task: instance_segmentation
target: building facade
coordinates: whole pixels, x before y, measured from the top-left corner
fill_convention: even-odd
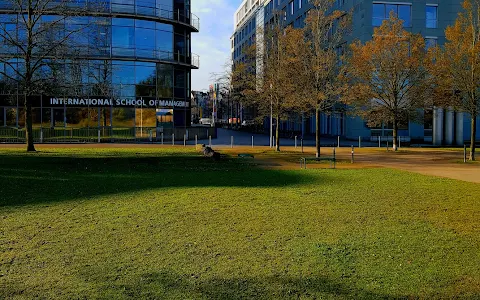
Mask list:
[[[34,134],[36,142],[44,142],[62,140],[133,140],[177,133],[186,132],[191,123],[191,69],[199,69],[199,57],[191,53],[191,34],[199,31],[199,20],[190,10],[190,0],[110,0],[100,3],[96,0],[55,1],[51,0],[38,0],[47,5],[56,6],[50,10],[34,11],[38,15],[37,28],[33,31],[38,45],[34,48],[33,61],[43,65],[34,75],[39,83],[32,97]],[[24,93],[21,76],[26,62],[21,48],[9,39],[0,39],[0,139],[16,138],[21,139],[24,135],[25,120],[24,111]],[[25,43],[22,39],[27,26],[22,8],[11,5],[11,1],[0,1],[0,32],[10,32],[20,44]],[[45,52],[49,45],[56,45],[50,52]]]
[[[445,28],[454,23],[461,9],[461,0],[422,0],[418,1],[368,0],[337,0],[333,8],[353,13],[351,32],[345,39],[344,48],[353,41],[358,40],[365,42],[371,39],[375,28],[381,25],[382,21],[388,18],[391,11],[404,21],[405,30],[422,34],[426,42],[426,48],[445,43]],[[470,136],[470,115],[460,112],[456,112],[450,108],[435,107],[424,111],[424,123],[411,122],[398,132],[403,140],[421,143],[432,143],[436,145],[462,145]],[[392,128],[386,124],[378,128],[370,128],[362,118],[349,116],[348,114],[332,112],[334,113],[321,115],[321,134],[336,136],[338,135],[353,139],[361,138],[368,141],[391,140]],[[285,26],[291,26],[297,28],[302,28],[308,12],[312,7],[308,0],[271,0],[263,3],[262,9],[258,9],[255,17],[257,26],[264,26],[272,21],[275,12],[279,13],[284,16]],[[315,134],[315,116],[300,116],[281,125],[281,129],[289,131],[301,129],[302,134]],[[238,51],[232,51],[232,58],[234,62],[241,61],[243,57]],[[232,49],[240,47],[246,42],[243,38],[232,44]],[[234,35],[242,36],[237,29]],[[257,41],[257,48],[263,41]],[[477,131],[480,139],[479,127]],[[247,34],[246,39],[251,38]]]

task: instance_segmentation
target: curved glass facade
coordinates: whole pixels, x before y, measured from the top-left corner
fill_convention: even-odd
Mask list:
[[[116,0],[104,2],[99,6],[97,1],[76,0],[68,3],[68,7],[83,12],[73,17],[52,13],[42,15],[38,23],[38,33],[44,41],[52,42],[66,40],[61,49],[43,53],[42,47],[37,48],[38,53],[47,57],[42,60],[42,69],[34,76],[52,79],[33,100],[34,128],[100,128],[104,131],[113,133],[119,128],[131,130],[135,136],[156,135],[168,128],[185,128],[190,125],[190,71],[199,67],[199,58],[191,52],[191,33],[198,31],[198,18],[190,14],[190,0]],[[0,139],[3,129],[12,128],[20,129],[25,126],[23,111],[24,106],[21,87],[14,80],[17,76],[15,69],[21,73],[24,63],[21,47],[0,38],[0,69]],[[25,26],[23,16],[0,0],[0,29],[15,35],[20,44],[25,38]]]

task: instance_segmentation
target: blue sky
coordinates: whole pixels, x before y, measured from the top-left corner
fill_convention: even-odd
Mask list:
[[[192,33],[192,52],[200,56],[200,70],[192,70],[192,90],[198,90],[207,89],[213,81],[211,73],[220,73],[224,71],[227,62],[230,55],[230,37],[233,31],[233,15],[235,11],[240,4],[242,0],[191,0],[192,12],[200,18],[200,33]]]

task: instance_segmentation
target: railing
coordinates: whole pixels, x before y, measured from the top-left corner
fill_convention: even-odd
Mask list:
[[[71,10],[76,12],[80,12],[85,15],[111,13],[126,14],[136,16],[155,17],[161,19],[172,20],[180,23],[187,24],[191,26],[198,31],[200,28],[200,21],[198,17],[192,13],[186,14],[179,10],[175,11],[170,7],[165,6],[153,7],[141,5],[137,5],[116,3],[112,3],[105,5],[95,3],[67,2],[69,1],[61,2],[52,1],[49,6],[46,7],[46,10],[50,9],[55,12]],[[0,10],[8,12],[11,11],[18,11],[18,9],[12,8],[12,4],[8,2],[2,1],[0,4]]]
[[[191,141],[195,140],[195,136],[200,140],[205,140],[211,137],[216,139],[216,128],[211,127],[207,128],[177,128],[143,127],[104,127],[99,127],[82,128],[70,127],[40,128],[33,128],[33,137],[35,143],[105,143],[117,142],[132,143],[137,142],[172,143],[172,137],[177,141],[183,141],[185,135],[187,140]],[[0,127],[0,143],[25,143],[25,129],[12,127]]]

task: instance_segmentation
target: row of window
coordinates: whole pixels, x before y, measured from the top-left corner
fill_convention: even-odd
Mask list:
[[[249,22],[244,25],[243,28],[236,33],[235,32],[234,41],[234,47],[238,45],[238,43],[253,32],[255,31],[256,27],[256,19],[254,18],[252,18]]]
[[[127,56],[129,52],[134,52],[135,49],[152,50],[190,56],[190,33],[182,28],[173,27],[173,25],[149,21],[120,18],[100,18],[82,17],[75,17],[69,18],[64,22],[58,22],[58,17],[54,16],[45,16],[39,26],[45,26],[46,28],[43,39],[49,43],[54,40],[60,40],[71,34],[69,44],[73,46],[95,49],[105,49],[111,47],[114,49],[128,49]],[[0,15],[0,31],[4,29],[12,35],[17,35],[16,40],[21,41],[26,41],[26,35],[23,22],[16,23],[16,17],[4,15]],[[0,42],[6,50],[8,46],[15,47],[12,45],[8,45],[8,41],[0,38]],[[153,51],[148,57],[155,57]],[[34,32],[41,32],[41,27]]]
[[[403,20],[404,27],[412,27],[412,4],[402,4],[380,3],[373,3],[372,20],[372,26],[380,26],[384,20],[389,19],[390,13],[394,13],[399,19]],[[438,28],[438,5],[434,4],[427,4],[425,10],[425,28]]]
[[[173,123],[174,114],[185,116],[185,111],[176,111],[172,109],[130,108],[119,108],[107,107],[105,108],[32,108],[32,124],[34,128],[61,128],[65,127],[69,129],[74,128],[86,128],[90,127],[94,128],[106,126],[110,126],[122,128],[135,127],[168,127],[168,123]],[[14,127],[21,128],[25,127],[25,113],[23,108],[0,107],[0,127]],[[148,137],[149,132],[145,130],[144,135]]]
[[[75,93],[96,94],[100,94],[105,93],[104,89],[112,89],[114,94],[120,97],[149,96],[168,97],[176,97],[185,98],[187,94],[185,89],[190,89],[190,71],[170,65],[144,62],[112,61],[82,61],[84,62],[68,63],[61,64],[53,62],[44,67],[42,75],[48,78],[51,78],[52,88],[62,90],[62,93],[70,94],[75,89]],[[14,93],[16,88],[15,84],[5,76],[0,76],[0,94],[7,93]],[[5,73],[11,77],[15,77],[15,72],[8,64],[0,63],[0,71]],[[20,69],[24,67],[22,62],[16,62],[12,60],[11,64]]]

